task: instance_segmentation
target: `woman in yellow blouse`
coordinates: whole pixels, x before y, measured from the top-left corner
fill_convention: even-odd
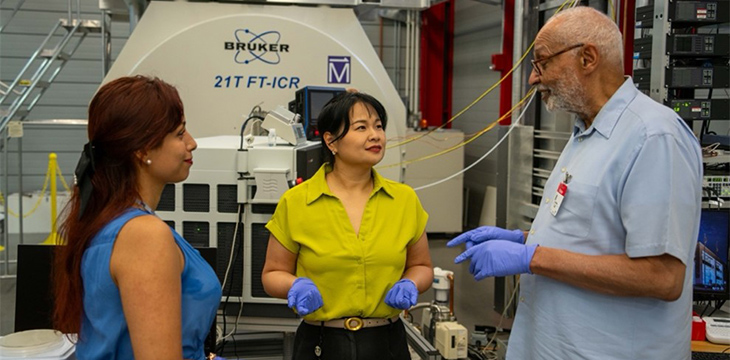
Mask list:
[[[288,299],[288,305],[304,318],[297,331],[294,346],[294,360],[314,359],[333,360],[362,359],[410,359],[404,326],[398,317],[399,312],[416,304],[417,294],[428,289],[434,278],[425,230],[428,217],[411,187],[383,178],[372,168],[383,159],[385,148],[386,111],[380,102],[366,93],[348,92],[332,99],[321,111],[318,122],[328,160],[312,178],[289,190],[283,195],[267,228],[271,232],[262,279],[265,289],[271,296]]]

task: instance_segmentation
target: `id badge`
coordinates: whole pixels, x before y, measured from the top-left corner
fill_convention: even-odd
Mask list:
[[[558,187],[555,195],[553,199],[550,211],[553,216],[556,216],[558,212],[566,193],[567,193],[568,187],[565,182],[561,182]]]

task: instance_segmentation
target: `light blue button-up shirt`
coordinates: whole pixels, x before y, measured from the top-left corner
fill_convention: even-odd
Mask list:
[[[589,255],[625,254],[633,258],[670,254],[687,265],[682,295],[678,300],[670,302],[644,297],[621,297],[601,294],[537,275],[521,276],[520,300],[508,347],[507,360],[539,359],[690,359],[690,349],[693,259],[698,233],[701,205],[702,159],[698,142],[686,124],[671,110],[639,92],[629,77],[604,106],[588,130],[581,119],[576,120],[574,131],[545,186],[543,198],[527,242]],[[558,186],[568,173],[568,190],[555,216],[550,210]]]

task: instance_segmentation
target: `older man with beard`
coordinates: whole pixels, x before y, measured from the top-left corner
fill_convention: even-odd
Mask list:
[[[630,78],[623,75],[621,35],[615,24],[602,13],[588,7],[579,7],[561,12],[551,18],[537,35],[530,84],[536,86],[549,110],[563,110],[576,115],[573,132],[545,186],[545,195],[529,232],[482,227],[463,234],[449,242],[449,246],[466,243],[467,250],[455,258],[457,263],[470,259],[470,270],[477,280],[487,277],[521,274],[517,313],[509,341],[507,359],[690,359],[691,289],[692,262],[699,228],[702,164],[700,147],[690,128],[671,110],[638,91]]]

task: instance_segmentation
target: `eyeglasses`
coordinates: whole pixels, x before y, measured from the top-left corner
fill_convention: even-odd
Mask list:
[[[552,54],[548,56],[541,59],[534,60],[530,60],[534,70],[538,76],[542,76],[542,72],[541,68],[539,64],[557,56],[558,56],[571,50],[584,46],[584,45],[585,44],[581,43],[569,47],[561,51]]]

